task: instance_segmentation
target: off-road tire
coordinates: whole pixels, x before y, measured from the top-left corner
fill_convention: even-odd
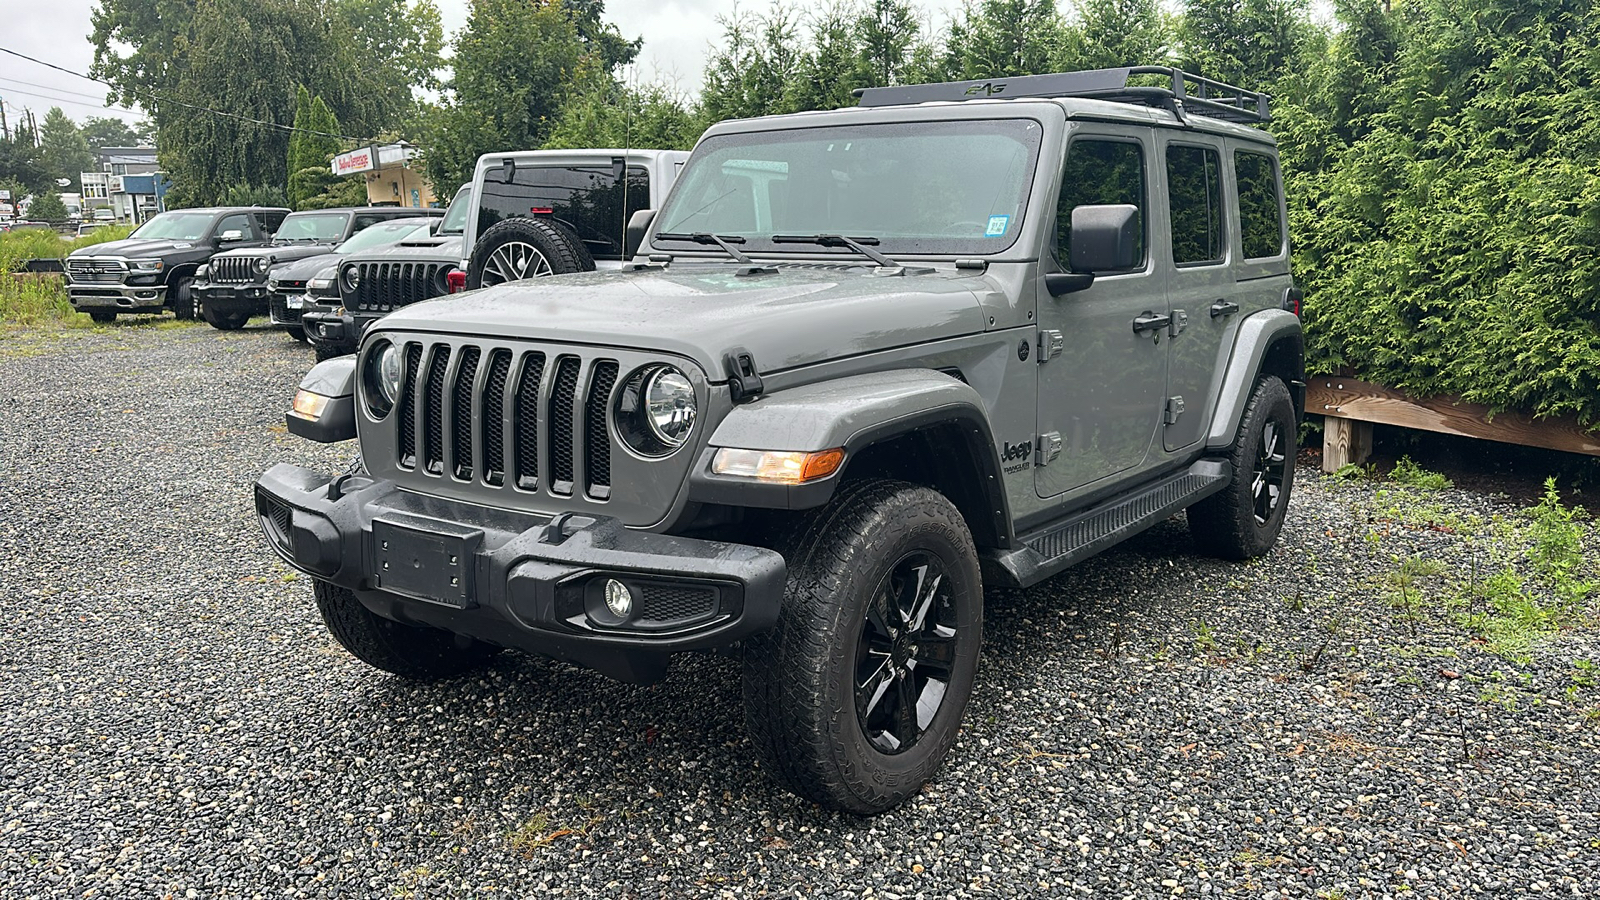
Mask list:
[[[914,795],[935,772],[954,743],[975,678],[982,637],[982,586],[974,544],[962,516],[944,496],[930,489],[901,482],[872,479],[845,484],[827,507],[803,517],[777,545],[788,564],[788,584],[777,628],[745,642],[742,681],[747,730],[763,768],[793,793],[829,808],[865,816],[889,810]],[[856,681],[868,604],[904,559],[917,554],[936,557],[949,581],[948,604],[940,603],[954,629],[948,684],[936,713],[908,749],[888,754],[873,746],[857,710]]]
[[[197,313],[196,305],[191,286],[193,280],[192,276],[185,275],[176,278],[170,287],[171,296],[170,305],[175,317],[180,320],[191,320],[195,318]]]
[[[473,247],[467,273],[467,289],[476,289],[505,281],[496,253],[517,244],[529,245],[542,256],[549,271],[539,271],[540,275],[593,271],[596,264],[582,241],[567,227],[551,220],[516,216],[498,222],[483,233]]]
[[[308,342],[308,337],[305,328],[299,325],[288,325],[283,328],[290,337],[299,342]]]
[[[347,351],[339,346],[316,340],[311,341],[317,363],[345,355],[353,351]]]
[[[203,319],[214,328],[223,331],[234,331],[242,329],[248,322],[250,317],[248,313],[219,314],[201,302],[200,312]]]
[[[94,311],[90,311],[88,314],[93,322],[100,324],[104,324],[114,322],[117,316],[116,312]]]
[[[1187,509],[1187,520],[1196,546],[1202,554],[1230,560],[1244,560],[1262,556],[1270,550],[1282,529],[1293,483],[1297,429],[1294,405],[1288,389],[1276,375],[1259,377],[1246,407],[1234,443],[1227,454],[1233,468],[1233,479],[1226,488]],[[1275,427],[1280,445],[1275,454],[1282,457],[1282,474],[1279,483],[1278,499],[1263,523],[1257,520],[1255,481],[1258,461],[1269,422]]]
[[[413,680],[432,680],[452,677],[480,666],[498,652],[499,648],[440,630],[396,622],[372,613],[348,590],[317,579],[313,584],[316,602],[324,622],[338,643],[355,657],[376,668]]]

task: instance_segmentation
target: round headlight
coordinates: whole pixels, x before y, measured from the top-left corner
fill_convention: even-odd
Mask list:
[[[344,268],[342,278],[345,289],[352,291],[356,289],[360,281],[360,277],[358,267],[354,266]]]
[[[365,383],[368,406],[374,416],[380,418],[386,415],[399,400],[403,378],[403,358],[400,348],[384,340],[368,354],[365,369]]]
[[[265,273],[268,269],[270,265],[269,259],[265,257],[258,257],[256,260],[255,267],[258,272]]]
[[[645,422],[657,439],[672,447],[682,445],[692,429],[697,412],[693,387],[685,375],[673,367],[661,367],[646,379],[644,391]]]
[[[629,448],[643,456],[658,457],[670,454],[685,444],[693,430],[698,413],[694,385],[681,370],[669,365],[657,364],[637,369],[625,379],[616,399],[614,421],[618,435]]]

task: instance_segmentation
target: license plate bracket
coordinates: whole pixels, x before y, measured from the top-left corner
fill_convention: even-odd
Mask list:
[[[390,515],[373,519],[372,523],[373,561],[372,583],[376,588],[415,599],[459,609],[475,607],[474,578],[477,554],[485,537],[481,530],[440,521],[409,516]]]
[[[304,305],[304,298],[300,296],[287,296],[285,299],[285,305],[287,309],[296,310],[302,309]]]

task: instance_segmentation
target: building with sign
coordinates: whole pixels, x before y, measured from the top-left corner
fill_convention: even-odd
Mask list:
[[[421,170],[420,153],[412,144],[402,143],[366,146],[335,156],[331,163],[332,173],[338,176],[362,176],[366,184],[368,203],[375,206],[398,206],[419,208],[437,206],[438,201],[431,185]]]
[[[82,219],[106,218],[94,215],[97,210],[109,210],[113,221],[138,225],[165,208],[164,198],[170,185],[164,174],[160,172],[155,148],[105,148],[98,151],[100,171],[80,173]]]

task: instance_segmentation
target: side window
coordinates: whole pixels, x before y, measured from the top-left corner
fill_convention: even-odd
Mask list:
[[[1173,260],[1178,265],[1220,263],[1224,257],[1222,214],[1222,184],[1219,153],[1215,149],[1174,144],[1167,147],[1166,153]]]
[[[224,217],[216,227],[214,234],[218,237],[231,230],[241,231],[245,240],[256,240],[256,232],[252,225],[249,214],[233,214]]]
[[[1237,183],[1243,254],[1246,259],[1270,258],[1279,256],[1284,252],[1283,226],[1278,181],[1273,160],[1265,154],[1247,151],[1235,151],[1234,158]]]
[[[357,233],[389,217],[367,214],[360,214],[355,216],[352,234]]]
[[[1137,249],[1141,267],[1146,256],[1148,220],[1145,160],[1142,145],[1136,142],[1105,139],[1080,139],[1070,145],[1065,165],[1057,213],[1057,261],[1070,259],[1070,236],[1072,212],[1077,206],[1127,204],[1138,207],[1139,236]]]

